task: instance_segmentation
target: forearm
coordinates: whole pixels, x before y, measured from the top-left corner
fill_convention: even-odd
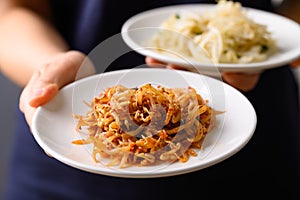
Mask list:
[[[69,48],[63,39],[51,24],[41,16],[29,9],[15,6],[17,7],[11,7],[0,14],[0,28],[1,32],[0,37],[0,68],[5,75],[18,85],[23,86],[27,83],[34,70],[40,67],[46,60],[55,55],[65,51]]]

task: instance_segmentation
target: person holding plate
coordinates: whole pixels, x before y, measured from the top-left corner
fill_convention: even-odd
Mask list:
[[[257,74],[222,73],[224,81],[240,90],[250,101],[256,110],[258,119],[257,128],[252,139],[245,147],[233,156],[220,163],[202,170],[186,174],[162,178],[140,179],[119,178],[93,174],[75,169],[61,163],[45,153],[37,144],[31,134],[32,116],[38,107],[50,101],[62,87],[79,78],[88,76],[94,73],[134,67],[145,63],[145,57],[131,52],[112,62],[109,67],[104,69],[95,62],[96,69],[91,63],[84,69],[80,68],[81,64],[95,47],[121,31],[122,24],[133,15],[149,9],[182,3],[215,3],[215,1],[147,1],[133,0],[129,2],[125,1],[85,0],[64,1],[54,0],[50,1],[42,0],[1,0],[0,5],[0,63],[1,71],[16,84],[23,88],[20,98],[19,109],[16,116],[16,130],[9,176],[4,200],[27,199],[122,199],[160,199],[184,197],[202,198],[209,197],[234,197],[241,192],[249,197],[283,197],[291,199],[298,192],[299,182],[300,141],[299,134],[299,97],[297,83],[289,65],[284,66]],[[240,1],[242,5],[269,11],[272,11],[271,1],[267,0],[253,1]],[[150,65],[157,62],[151,58],[146,58],[146,63]],[[112,47],[116,51],[123,42],[119,39],[117,45]],[[105,59],[102,55],[98,55],[92,59],[99,61],[98,56]]]

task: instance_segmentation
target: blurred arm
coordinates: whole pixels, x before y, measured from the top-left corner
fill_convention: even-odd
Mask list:
[[[50,18],[50,11],[48,3],[46,0],[0,0],[0,28],[1,32],[0,37],[0,42],[1,46],[0,51],[0,68],[3,73],[14,82],[20,86],[25,86],[35,70],[53,56],[65,51],[69,48],[63,39],[51,24],[49,20]]]

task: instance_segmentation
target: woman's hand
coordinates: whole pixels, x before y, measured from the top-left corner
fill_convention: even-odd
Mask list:
[[[37,70],[34,73],[22,92],[20,99],[19,105],[20,109],[24,114],[26,118],[27,123],[31,126],[32,117],[37,107],[42,105],[48,102],[56,95],[60,88],[69,83],[70,83],[79,78],[85,77],[95,73],[95,69],[91,62],[86,59],[86,55],[78,51],[69,51],[67,52],[58,54],[45,63]],[[85,62],[84,67],[80,68],[83,62]]]
[[[223,72],[222,75],[223,80],[230,85],[241,91],[246,92],[251,90],[254,89],[257,84],[259,80],[260,76],[261,73],[248,73],[228,72]],[[164,67],[174,69],[184,69],[179,66],[176,66],[171,64],[167,64],[156,60],[150,57],[146,57],[145,60],[146,64],[150,66],[151,67]]]

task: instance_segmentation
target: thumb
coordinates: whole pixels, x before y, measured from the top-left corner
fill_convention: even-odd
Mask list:
[[[31,124],[32,118],[36,108],[41,105],[44,104],[54,97],[57,93],[59,89],[58,85],[54,83],[47,83],[40,80],[40,74],[39,72],[35,72],[31,78],[27,85],[23,90],[20,97],[19,106],[20,110],[25,114],[26,120],[31,127]]]
[[[33,75],[25,88],[24,88],[20,97],[20,110],[24,112],[26,109],[27,105],[35,108],[45,103],[54,96],[58,92],[59,88],[57,84],[53,83],[49,83],[41,81],[41,73],[40,71],[36,71]]]
[[[56,95],[59,89],[59,86],[55,83],[46,83],[40,82],[39,86],[38,87],[34,87],[32,92],[29,93],[31,98],[29,100],[29,105],[33,107],[37,107],[46,103]]]
[[[56,95],[60,88],[71,82],[72,82],[76,79],[91,75],[95,73],[95,69],[93,63],[86,61],[86,55],[80,52],[76,51],[70,51],[65,53],[60,54],[53,58],[34,72],[29,81],[23,90],[20,97],[19,106],[20,110],[24,113],[27,121],[29,125],[31,125],[31,121],[36,108],[48,102]],[[84,66],[80,65],[84,62],[85,64]]]
[[[35,72],[34,76],[31,79],[27,87],[30,88],[29,92],[31,97],[28,102],[31,107],[37,107],[44,104],[52,99],[57,93],[60,88],[69,83],[74,81],[75,79],[79,79],[95,73],[93,64],[87,59],[86,55],[80,52],[76,51],[69,51],[69,52],[62,54],[58,56],[39,70]]]

